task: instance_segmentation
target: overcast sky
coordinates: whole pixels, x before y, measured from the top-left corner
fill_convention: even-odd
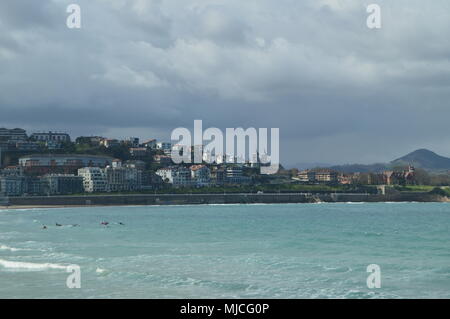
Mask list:
[[[192,128],[194,119],[202,119],[206,127],[279,127],[281,136],[281,162],[289,165],[306,162],[345,163],[368,163],[392,160],[418,148],[427,148],[450,157],[450,0],[398,0],[394,1],[328,0],[59,0],[1,0],[0,8],[0,127],[24,127],[28,130],[65,130],[73,136],[92,135],[170,139],[171,130],[179,126]],[[382,7],[382,29],[368,30],[366,6],[376,2]],[[81,5],[82,29],[68,29],[66,8],[71,2]]]

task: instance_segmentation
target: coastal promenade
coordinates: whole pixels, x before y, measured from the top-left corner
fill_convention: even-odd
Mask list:
[[[185,205],[208,204],[252,204],[263,203],[267,204],[276,203],[309,203],[332,202],[443,202],[448,201],[448,198],[435,195],[424,192],[402,192],[397,194],[384,195],[356,193],[325,193],[320,194],[306,193],[266,193],[262,194],[248,193],[193,194],[122,194],[100,195],[66,196],[43,196],[21,197],[9,197],[9,204],[4,203],[0,206],[19,207],[53,207],[76,206],[116,206],[139,205]]]

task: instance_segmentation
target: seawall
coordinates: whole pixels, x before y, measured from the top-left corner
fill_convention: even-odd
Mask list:
[[[156,194],[114,195],[59,196],[12,197],[9,198],[9,205],[14,206],[106,206],[137,205],[182,205],[205,204],[234,204],[271,203],[303,203],[326,202],[438,202],[442,202],[449,199],[427,193],[409,192],[386,195],[362,194],[330,193],[324,194],[288,193],[262,194]]]

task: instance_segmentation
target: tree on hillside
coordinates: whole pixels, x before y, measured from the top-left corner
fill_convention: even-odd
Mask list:
[[[415,168],[414,179],[414,183],[417,185],[431,185],[431,182],[432,180],[429,173],[423,169],[417,168],[416,170]]]

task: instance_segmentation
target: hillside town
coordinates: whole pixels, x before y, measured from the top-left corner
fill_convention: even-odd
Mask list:
[[[330,169],[315,169],[287,171],[281,169],[278,175],[269,177],[260,175],[260,164],[249,161],[242,163],[230,163],[220,156],[213,164],[206,164],[206,157],[212,154],[203,154],[205,163],[193,165],[175,165],[171,159],[172,143],[153,139],[142,141],[135,137],[121,140],[98,136],[81,136],[73,140],[68,133],[51,131],[28,134],[24,129],[16,128],[12,129],[0,128],[0,194],[4,196],[43,196],[94,193],[135,192],[150,192],[158,190],[233,187],[250,189],[256,185],[397,185],[414,185],[416,175],[414,167],[410,166],[402,170],[368,174],[358,173],[346,174]]]

